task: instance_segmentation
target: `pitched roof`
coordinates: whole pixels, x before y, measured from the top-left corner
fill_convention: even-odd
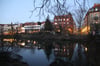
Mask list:
[[[94,4],[93,8],[100,7],[100,4]]]

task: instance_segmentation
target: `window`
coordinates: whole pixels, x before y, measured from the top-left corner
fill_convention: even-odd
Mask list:
[[[69,18],[67,18],[67,21],[69,21]]]
[[[60,19],[57,20],[60,21]]]
[[[65,22],[64,23],[65,25]]]
[[[98,8],[95,8],[95,11],[98,11]]]
[[[65,21],[65,18],[62,20]]]
[[[61,20],[62,22],[62,19]]]
[[[69,22],[66,23],[69,24]]]
[[[54,24],[57,25],[57,23]]]

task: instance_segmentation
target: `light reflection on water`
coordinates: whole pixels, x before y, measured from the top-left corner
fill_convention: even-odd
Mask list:
[[[86,64],[87,63],[83,61],[86,61],[86,59],[83,48],[82,49],[81,47],[82,51],[80,51],[82,55],[82,57],[81,61],[79,60],[78,51],[79,53],[78,49],[79,51],[78,47],[78,43],[77,45],[76,43],[75,48],[73,48],[73,52],[71,53],[69,50],[70,54],[72,54],[72,57],[70,58],[68,57],[67,52],[68,51],[64,52],[66,51],[64,50],[59,49],[61,50],[55,50],[57,51],[52,50],[51,54],[50,54],[48,59],[47,55],[48,57],[48,53],[46,56],[45,49],[31,48],[32,49],[28,48],[21,48],[19,52],[17,53],[20,54],[22,57],[23,55],[24,61],[25,59],[27,63],[31,66],[35,65],[36,66],[42,66],[40,65],[45,66],[49,66],[49,64],[50,64],[55,61],[57,61],[54,59],[59,58],[65,61],[71,62],[75,65],[73,66],[78,66],[80,62],[81,64],[84,66],[86,66],[82,64]]]
[[[23,57],[23,61],[24,59],[29,65],[30,66],[57,66],[58,63],[58,65],[69,66],[86,66],[87,62],[85,50],[86,50],[87,52],[88,48],[85,48],[85,46],[81,44],[75,43],[70,43],[72,42],[68,43],[67,42],[65,43],[61,43],[61,44],[56,42],[52,43],[54,42],[49,43],[51,42],[47,42],[39,43],[38,41],[30,40],[31,41],[27,40],[29,41],[19,41],[14,43],[15,42],[13,42],[15,46],[16,46],[16,48],[14,47],[15,48],[13,52],[14,52],[22,56]],[[24,45],[21,45],[21,43],[24,43]],[[17,46],[15,45],[18,44]],[[11,51],[11,48],[10,49]]]

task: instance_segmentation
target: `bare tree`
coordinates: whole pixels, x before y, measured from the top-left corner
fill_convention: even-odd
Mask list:
[[[88,1],[87,0],[83,0],[81,3],[79,0],[75,0],[75,4],[78,5],[78,9],[76,9],[74,14],[76,23],[78,24],[78,28],[79,34],[81,32],[81,28],[84,21],[85,16],[87,11],[88,11],[89,7],[88,3],[87,5]]]
[[[39,12],[37,16],[42,16],[40,15],[44,16],[46,16],[44,15],[48,13],[49,14],[55,15],[53,16],[58,15],[66,15],[64,14],[68,13],[68,9],[71,8],[71,6],[72,5],[69,6],[68,4],[69,0],[41,0],[41,3],[40,0],[39,1],[40,3],[40,5],[37,5],[36,2],[38,0],[33,0],[34,10],[33,8],[32,13],[33,15],[34,11],[38,11]],[[78,28],[81,28],[85,14],[86,14],[86,7],[87,9],[86,5],[88,5],[85,3],[89,1],[87,0],[73,0],[74,4],[74,6],[72,8],[74,8],[73,11],[74,9],[75,10],[74,13],[74,17],[77,24],[78,24]],[[78,8],[76,11],[75,8],[75,7],[76,5]],[[45,13],[46,11],[47,13]]]
[[[34,11],[40,12],[36,15],[38,16],[42,16],[40,15],[45,16],[47,15],[45,14],[46,12],[49,16],[49,14],[56,15],[62,15],[67,13],[68,12],[68,8],[70,8],[65,4],[67,4],[67,0],[38,0],[40,1],[36,0],[33,0],[33,4],[34,8],[31,12],[32,13],[30,17],[33,15]],[[35,4],[38,2],[42,3],[39,5]]]

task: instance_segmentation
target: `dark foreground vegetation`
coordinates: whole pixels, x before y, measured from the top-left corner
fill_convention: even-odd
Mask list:
[[[28,66],[28,64],[22,61],[22,57],[19,55],[15,54],[11,52],[5,51],[7,52],[1,51],[0,54],[0,66]]]
[[[83,41],[81,42],[85,41],[83,42],[92,41],[96,41],[94,40],[99,41],[100,37],[99,39],[100,35],[94,35],[96,36],[90,35],[67,35],[69,36],[58,34],[53,34],[49,32],[38,32],[40,33],[28,34],[16,34],[12,36],[13,35],[4,35],[6,36],[1,35],[0,37],[7,38],[11,38],[20,40],[25,39],[36,40],[43,41],[47,40],[58,41],[73,41],[78,42],[76,41],[80,42]]]

